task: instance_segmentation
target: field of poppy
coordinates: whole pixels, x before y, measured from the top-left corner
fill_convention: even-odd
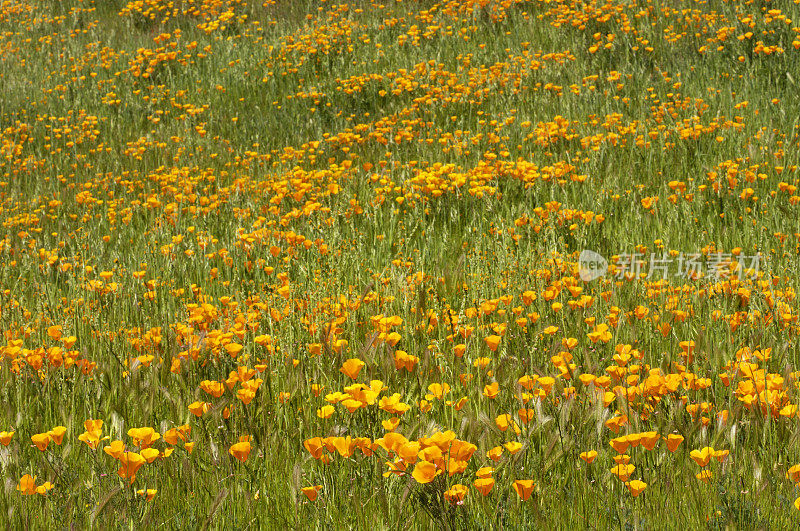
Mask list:
[[[800,302],[797,298],[800,243],[800,0],[386,0],[381,2],[201,0],[0,0],[0,477],[0,520],[15,528],[560,528],[787,528],[800,524]]]

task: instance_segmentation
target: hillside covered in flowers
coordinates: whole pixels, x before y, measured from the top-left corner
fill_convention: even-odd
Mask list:
[[[501,528],[791,528],[800,524],[800,301],[796,299],[800,246],[800,98],[800,5],[797,0],[389,0],[368,2],[241,0],[0,0],[0,519],[13,528]]]

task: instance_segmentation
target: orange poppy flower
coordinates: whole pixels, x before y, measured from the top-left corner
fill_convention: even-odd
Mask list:
[[[303,487],[301,490],[308,500],[312,502],[316,500],[321,489],[322,489],[322,485],[316,485],[314,486]]]
[[[433,463],[425,461],[419,461],[416,465],[412,474],[413,478],[420,484],[426,484],[431,482],[439,472]]]
[[[63,438],[66,431],[66,427],[62,426],[58,426],[46,432],[55,444],[60,445],[62,444]]]
[[[357,378],[361,370],[365,366],[364,362],[356,358],[352,358],[345,361],[340,369],[340,373],[341,372],[353,380]]]
[[[136,495],[144,497],[146,502],[152,501],[158,490],[154,489],[140,489],[136,491]]]
[[[696,462],[698,466],[704,467],[707,466],[711,458],[714,454],[714,449],[710,447],[705,447],[701,450],[692,450],[690,453],[690,457]]]
[[[36,434],[31,437],[31,439],[35,446],[41,451],[45,451],[47,448],[51,440],[50,435],[46,433],[39,433],[41,434]]]
[[[129,479],[131,483],[134,481],[136,474],[139,469],[146,461],[140,454],[133,452],[125,452],[119,459],[121,466],[117,472],[120,478]]]
[[[473,486],[479,491],[482,496],[485,496],[489,494],[493,488],[495,481],[492,477],[480,477],[473,482]]]
[[[494,461],[498,461],[502,455],[503,451],[503,449],[501,446],[497,446],[487,451],[487,457],[488,457]]]
[[[670,452],[673,453],[677,450],[678,446],[684,441],[684,437],[680,435],[676,434],[670,434],[665,438],[667,442],[667,447]]]
[[[245,462],[248,458],[251,451],[251,445],[249,441],[241,441],[231,446],[229,450],[230,455],[236,458],[241,462]]]
[[[488,347],[492,352],[496,351],[499,345],[502,338],[498,335],[490,335],[484,339],[484,340]]]
[[[1,431],[0,434],[0,443],[4,446],[8,446],[10,443],[12,439],[15,432],[13,431],[10,432],[6,431]]]
[[[586,452],[582,452],[579,457],[588,464],[590,464],[595,460],[598,455],[598,452],[594,450],[591,450]]]
[[[134,445],[143,448],[147,448],[153,444],[157,440],[161,438],[160,434],[150,427],[144,427],[140,428],[130,428],[127,433],[129,437],[131,437]]]
[[[30,476],[29,474],[25,474],[20,480],[16,490],[20,491],[23,495],[32,495],[36,493],[35,477]]]
[[[516,480],[513,484],[513,488],[518,495],[523,501],[527,501],[530,497],[533,492],[535,485],[533,480]]]
[[[444,498],[452,504],[461,504],[466,496],[468,492],[468,488],[461,484],[455,484],[446,491],[444,493]]]
[[[110,444],[104,447],[103,450],[104,452],[115,459],[120,459],[125,451],[125,446],[123,442],[124,441],[116,440]]]
[[[160,453],[157,449],[151,448],[146,448],[141,450],[140,454],[145,460],[148,464],[153,462],[158,456],[159,458]]]
[[[637,497],[647,486],[645,482],[638,480],[633,480],[625,484],[633,497]]]
[[[483,395],[490,399],[496,398],[499,393],[499,382],[494,382],[490,384],[483,387]]]

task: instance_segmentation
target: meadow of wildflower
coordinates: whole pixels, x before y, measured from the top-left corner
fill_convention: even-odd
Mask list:
[[[274,528],[471,529],[475,528],[782,529],[800,525],[800,380],[798,274],[800,242],[800,5],[797,0],[342,0],[0,0],[0,521],[3,528],[257,529]]]

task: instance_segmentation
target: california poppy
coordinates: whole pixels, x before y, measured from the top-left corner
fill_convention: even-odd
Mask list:
[[[66,431],[66,427],[62,426],[57,426],[48,431],[47,434],[54,443],[61,446],[64,435]]]
[[[632,480],[626,484],[630,492],[633,497],[637,497],[647,486],[645,482],[638,480]]]
[[[499,345],[502,338],[498,335],[490,335],[484,340],[488,347],[492,352],[496,351]]]
[[[461,484],[455,484],[445,491],[443,495],[446,500],[453,504],[458,504],[462,503],[468,492],[468,488]]]
[[[412,475],[417,482],[423,484],[430,483],[438,473],[436,467],[433,463],[425,461],[419,461],[416,465],[412,474]]]
[[[679,445],[683,442],[684,438],[683,436],[676,434],[670,434],[665,438],[667,442],[667,447],[670,452],[674,453],[677,449]]]
[[[594,450],[589,450],[591,451],[582,452],[579,457],[588,464],[590,464],[595,460],[598,455],[598,452]]]
[[[39,433],[41,434],[36,434],[31,437],[31,439],[35,446],[41,451],[45,451],[50,443],[51,439],[50,435],[46,433]]]
[[[480,492],[482,496],[488,495],[491,491],[496,481],[491,477],[479,477],[473,482],[473,486]]]
[[[146,461],[139,453],[133,452],[125,452],[119,459],[122,466],[119,468],[118,473],[119,477],[125,479],[130,479],[131,484],[133,482],[139,469]]]
[[[530,497],[533,492],[535,486],[533,480],[516,480],[513,484],[513,488],[518,495],[523,501],[527,501]]]
[[[145,501],[152,501],[158,490],[154,489],[140,489],[136,491],[136,494],[145,498]]]
[[[35,477],[30,476],[29,474],[25,474],[21,479],[16,489],[24,495],[32,495],[36,493]]]
[[[4,446],[8,446],[10,443],[12,439],[15,432],[13,431],[10,432],[6,431],[1,431],[0,434],[0,443]]]
[[[230,455],[231,455],[241,462],[245,462],[248,458],[251,451],[251,445],[249,441],[241,441],[231,446],[229,450]]]
[[[341,372],[350,378],[354,380],[357,378],[361,370],[365,364],[360,359],[352,358],[345,361],[340,369],[340,373]]]
[[[322,489],[322,485],[316,485],[314,486],[303,487],[301,490],[308,500],[312,502],[316,500],[321,489]]]

